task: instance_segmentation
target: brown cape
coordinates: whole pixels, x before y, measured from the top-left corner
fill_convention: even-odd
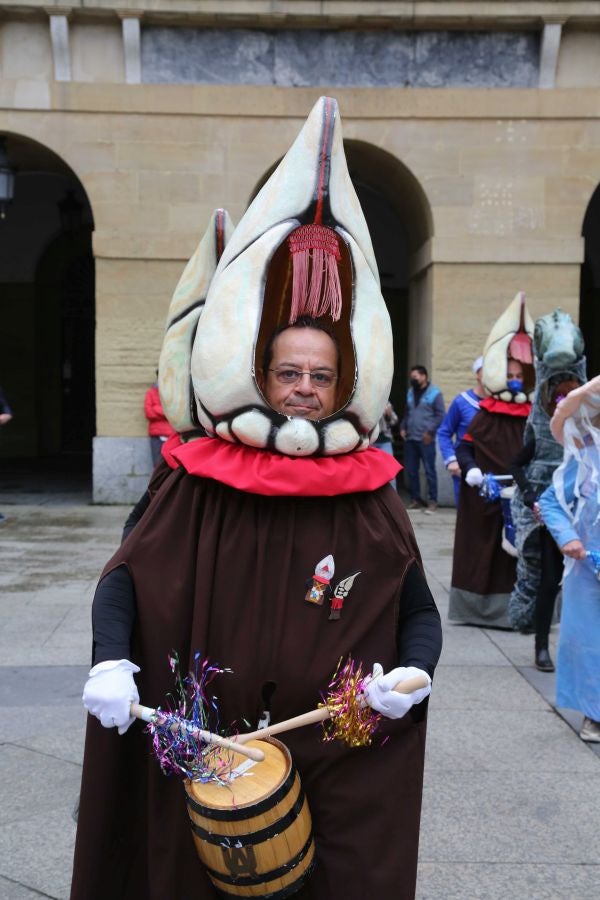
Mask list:
[[[402,586],[407,569],[420,558],[412,530],[399,497],[387,486],[371,493],[309,498],[268,497],[245,493],[210,480],[193,477],[178,468],[163,481],[142,519],[105,568],[105,573],[125,562],[135,585],[138,608],[130,658],[142,667],[136,678],[142,704],[159,706],[174,687],[167,656],[173,648],[179,652],[183,673],[192,668],[195,650],[235,672],[213,681],[223,726],[246,718],[254,728],[261,708],[261,692],[267,681],[277,684],[271,703],[271,720],[275,722],[315,708],[340,658],[350,653],[369,670],[376,660],[387,670],[397,665],[396,630]],[[426,724],[408,715],[397,721],[383,719],[373,747],[357,749],[322,742],[320,728],[308,727],[282,735],[298,768],[312,814],[318,864],[299,898],[361,900],[408,900],[414,898]],[[194,850],[181,781],[162,775],[142,724],[136,721],[122,738],[90,716],[88,723],[71,900],[210,900],[217,896]],[[303,600],[316,564],[331,552],[337,566],[333,583],[360,569],[339,621],[329,621],[328,603],[319,608]]]
[[[471,624],[510,628],[507,611],[509,598],[516,578],[516,560],[501,548],[503,522],[500,501],[485,501],[475,488],[468,486],[463,479],[458,503],[453,560],[452,585],[449,601],[449,618]],[[474,417],[469,426],[469,433],[472,438],[476,464],[484,474],[509,474],[507,466],[522,448],[525,417],[491,412],[482,408]]]

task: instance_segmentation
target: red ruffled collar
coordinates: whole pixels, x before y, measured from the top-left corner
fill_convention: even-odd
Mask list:
[[[173,438],[163,444],[162,455],[173,469],[181,464],[189,474],[212,479],[246,492],[271,496],[330,496],[375,490],[392,480],[402,468],[392,456],[384,451],[371,447],[364,451],[325,457],[291,457],[238,444],[233,444],[218,438],[201,438],[184,444]]]
[[[527,402],[523,403],[517,403],[505,401],[491,397],[486,397],[480,401],[480,409],[484,409],[491,413],[500,413],[520,417],[527,417],[531,409],[531,403]]]

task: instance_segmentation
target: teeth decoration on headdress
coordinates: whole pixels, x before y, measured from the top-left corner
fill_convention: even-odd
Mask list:
[[[227,440],[294,456],[329,455],[364,449],[378,436],[378,422],[389,396],[393,366],[391,325],[380,289],[377,268],[367,225],[351,181],[344,154],[337,102],[331,98],[319,99],[291,148],[250,206],[229,241],[212,282],[192,351],[192,375],[201,423],[208,432]],[[338,383],[340,409],[322,422],[282,415],[271,408],[257,386],[254,372],[269,334],[305,314],[325,320],[340,340],[342,365]]]
[[[191,354],[198,321],[201,316],[209,286],[226,245],[233,231],[233,226],[227,210],[216,209],[197,248],[187,264],[174,292],[168,311],[165,332],[159,362],[159,391],[164,411],[171,425],[180,433],[196,429],[199,423],[191,378]]]
[[[508,387],[507,367],[509,357],[528,365],[533,363],[532,344],[534,329],[534,323],[526,308],[524,292],[519,292],[505,311],[499,318],[493,327],[484,346],[482,376],[482,384],[487,394],[507,402],[522,403],[533,399],[533,390],[528,395],[524,392],[513,393]]]

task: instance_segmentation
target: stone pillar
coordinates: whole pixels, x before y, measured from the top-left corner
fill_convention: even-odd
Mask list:
[[[93,502],[103,504],[135,504],[140,498],[146,489],[153,470],[149,437],[93,437]]]
[[[122,29],[125,69],[125,79],[128,84],[137,84],[141,83],[141,38],[140,19],[130,14],[122,16]]]
[[[55,81],[72,81],[69,41],[69,33],[68,16],[71,10],[57,7],[47,9],[49,16],[50,30],[54,70]]]
[[[540,54],[539,83],[539,88],[553,88],[555,83],[562,29],[562,22],[546,22],[543,28]]]

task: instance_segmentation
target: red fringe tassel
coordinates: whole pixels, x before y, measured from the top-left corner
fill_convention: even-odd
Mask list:
[[[316,224],[302,226],[290,235],[288,241],[292,259],[293,276],[291,309],[289,323],[293,324],[300,316],[305,315],[318,318],[329,313],[333,321],[340,320],[342,305],[342,295],[337,263],[342,259],[337,236],[332,229]]]
[[[518,361],[524,364],[530,364],[533,362],[532,351],[532,342],[530,337],[525,333],[519,331],[512,339],[509,345],[508,357]]]

